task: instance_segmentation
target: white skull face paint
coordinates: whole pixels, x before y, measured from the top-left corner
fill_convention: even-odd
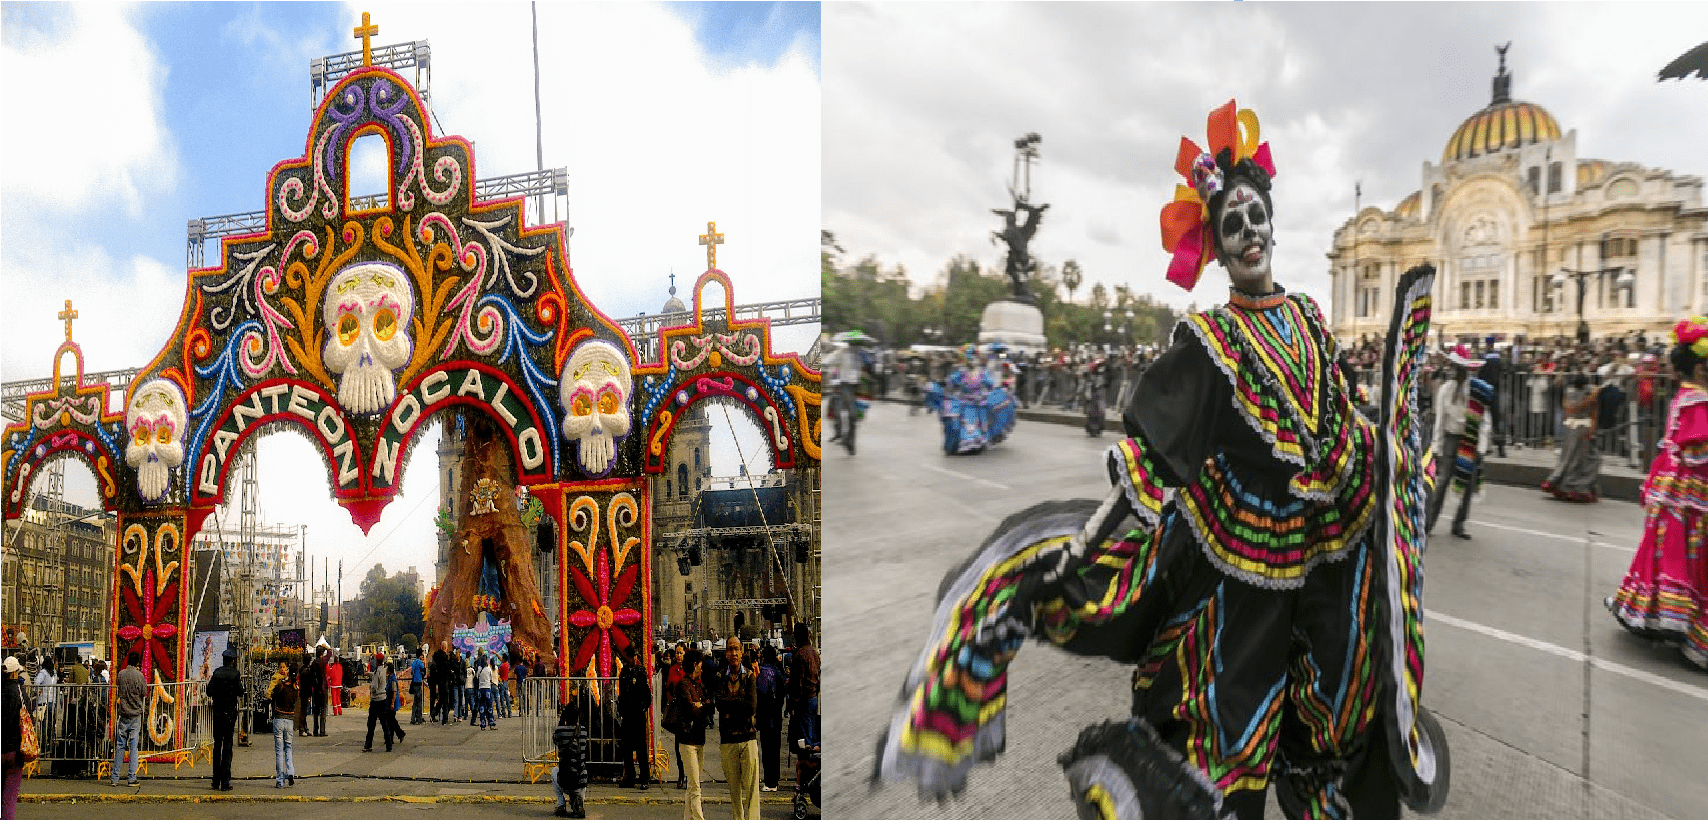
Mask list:
[[[169,486],[170,470],[181,465],[184,459],[183,439],[187,422],[187,409],[183,393],[173,381],[156,378],[140,386],[133,395],[126,414],[126,429],[129,434],[125,454],[127,463],[138,471],[138,492],[145,501],[156,502],[165,498]]]
[[[330,282],[323,306],[323,321],[329,335],[322,356],[328,371],[340,374],[338,399],[348,412],[371,415],[386,408],[395,397],[395,383],[392,371],[408,362],[413,348],[407,325],[413,314],[413,295],[406,277],[392,266],[376,263],[363,263],[341,272]]]
[[[570,357],[560,378],[561,403],[567,414],[563,423],[563,436],[579,443],[580,465],[587,475],[601,475],[613,468],[616,457],[616,442],[627,436],[630,429],[628,402],[631,386],[629,366],[625,352],[608,341],[590,340],[581,344]]]
[[[1235,288],[1252,293],[1266,293],[1273,289],[1271,270],[1273,239],[1273,225],[1266,205],[1256,189],[1244,181],[1235,184],[1229,192],[1214,227],[1219,257]]]

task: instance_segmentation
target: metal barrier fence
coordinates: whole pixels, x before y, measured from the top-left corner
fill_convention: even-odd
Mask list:
[[[1562,411],[1565,391],[1576,375],[1562,372],[1516,371],[1509,362],[1495,384],[1499,414],[1497,433],[1505,445],[1548,450],[1557,446],[1564,427]],[[1629,374],[1601,378],[1589,377],[1591,386],[1602,381],[1616,381],[1626,394],[1613,425],[1602,425],[1595,439],[1598,452],[1605,458],[1616,459],[1635,470],[1646,471],[1662,435],[1675,385],[1672,377],[1661,374]],[[1094,378],[1079,364],[1062,367],[1027,365],[1015,392],[1021,404],[1077,410],[1083,407],[1090,385],[1102,389],[1107,411],[1118,417],[1126,407],[1147,366],[1138,362],[1115,361],[1101,377]],[[1431,425],[1434,379],[1440,368],[1425,367],[1425,378],[1420,384],[1420,410]],[[1354,368],[1354,380],[1377,394],[1379,371],[1373,368]],[[893,376],[883,382],[889,391],[873,390],[876,396],[902,395],[903,378]],[[947,364],[935,362],[925,376],[940,381],[947,373]]]
[[[561,705],[572,704],[590,735],[589,774],[595,777],[614,778],[622,775],[616,703],[618,678],[558,677],[528,677],[519,693],[515,708],[522,720],[524,769],[526,778],[532,783],[556,764],[557,756],[551,737],[559,718],[558,711]],[[659,696],[655,690],[653,714],[654,730],[652,758],[653,780],[662,782],[675,768],[673,736],[657,727]],[[785,736],[780,743],[780,769],[785,779],[793,778],[797,761]]]
[[[114,751],[112,698],[115,686],[108,684],[53,684],[28,687],[42,756],[24,772],[28,775],[63,777],[109,776]],[[209,710],[201,704],[204,684],[198,680],[149,685],[138,745],[138,757],[144,768],[149,764],[171,764],[174,769],[208,759],[211,730]]]
[[[1564,372],[1502,372],[1496,385],[1496,441],[1510,447],[1553,449],[1558,445],[1564,428],[1564,400],[1568,386],[1581,377],[1592,387],[1599,383],[1615,383],[1625,394],[1610,425],[1601,425],[1595,438],[1596,450],[1605,458],[1616,459],[1635,470],[1646,472],[1662,436],[1675,386],[1672,377],[1658,374],[1637,374],[1596,378]],[[1433,425],[1434,388],[1439,385],[1440,370],[1427,370],[1420,386],[1419,409],[1428,424]],[[1376,370],[1368,369],[1355,370],[1355,380],[1373,390],[1379,389]]]
[[[590,738],[588,762],[590,774],[597,777],[620,773],[618,718],[616,709],[617,677],[528,677],[516,707],[522,719],[524,744],[523,755],[525,764],[549,767],[558,759],[550,736],[558,723],[560,705],[574,705],[579,721],[588,728]]]

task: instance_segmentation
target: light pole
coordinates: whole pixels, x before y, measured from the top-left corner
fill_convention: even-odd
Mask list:
[[[1562,268],[1551,276],[1551,282],[1555,288],[1563,288],[1567,281],[1575,281],[1577,288],[1577,339],[1580,344],[1589,342],[1589,329],[1584,317],[1584,300],[1588,280],[1592,277],[1612,277],[1615,288],[1628,289],[1634,287],[1636,277],[1628,268],[1616,266],[1599,268],[1595,270],[1575,270]]]

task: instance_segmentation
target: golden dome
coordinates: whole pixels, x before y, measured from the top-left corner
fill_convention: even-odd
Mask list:
[[[1443,163],[1468,159],[1540,142],[1560,139],[1561,131],[1557,122],[1546,110],[1535,104],[1519,101],[1501,101],[1475,113],[1465,120],[1447,141],[1442,157]]]
[[[1417,218],[1421,212],[1421,191],[1414,191],[1396,206],[1395,213],[1402,218]]]

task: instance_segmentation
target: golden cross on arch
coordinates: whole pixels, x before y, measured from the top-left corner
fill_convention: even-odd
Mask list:
[[[361,39],[363,43],[363,67],[372,66],[370,37],[379,36],[379,27],[370,23],[370,13],[365,11],[362,14],[362,25],[355,28],[353,39]]]
[[[71,300],[67,299],[64,303],[65,307],[63,311],[57,314],[57,318],[65,322],[65,337],[67,342],[72,341],[72,322],[79,316],[78,312],[73,309]]]
[[[707,250],[707,260],[708,270],[716,269],[716,247],[724,242],[724,236],[716,231],[715,222],[707,222],[707,234],[699,236],[699,244],[706,246]]]

